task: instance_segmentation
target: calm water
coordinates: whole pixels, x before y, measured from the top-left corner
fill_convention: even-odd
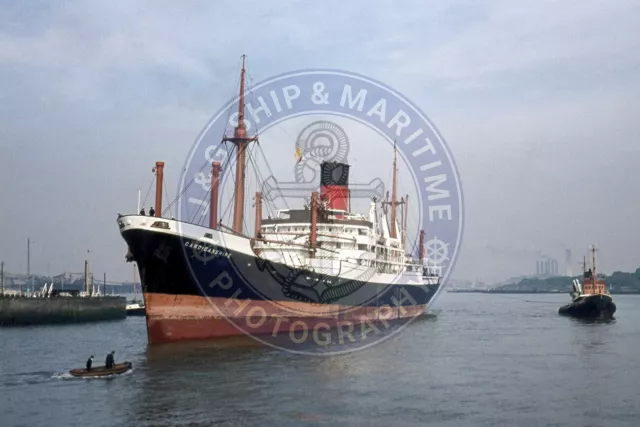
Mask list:
[[[293,355],[268,348],[236,345],[178,344],[147,348],[143,318],[135,318],[99,324],[0,329],[0,423],[3,427],[24,426],[233,426],[258,425],[296,426],[303,425],[403,426],[422,425],[460,426],[640,426],[640,296],[614,296],[619,309],[615,323],[589,324],[558,316],[557,308],[569,299],[568,295],[489,295],[444,293],[438,301],[438,317],[414,323],[393,338],[368,349],[342,356],[320,357]],[[95,354],[97,364],[102,364],[107,352],[116,349],[116,361],[132,360],[134,371],[111,379],[74,379],[63,373],[72,367],[82,367],[89,354]]]

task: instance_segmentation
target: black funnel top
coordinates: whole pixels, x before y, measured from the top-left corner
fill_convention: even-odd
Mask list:
[[[341,186],[348,187],[349,179],[349,171],[350,165],[336,162],[323,162],[321,165],[321,186]]]

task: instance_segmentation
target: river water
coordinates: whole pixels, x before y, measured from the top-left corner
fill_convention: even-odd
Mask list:
[[[81,325],[0,328],[0,425],[4,427],[69,426],[249,426],[258,425],[293,426],[308,425],[395,426],[431,425],[444,426],[639,426],[640,418],[640,296],[615,296],[618,309],[615,321],[607,323],[585,323],[557,315],[557,308],[568,301],[568,295],[503,295],[442,293],[436,305],[437,316],[413,323],[392,338],[364,350],[339,356],[310,356],[291,354],[270,348],[236,343],[195,343],[147,347],[143,318]],[[76,379],[64,373],[73,367],[82,367],[90,354],[96,355],[94,365],[102,365],[107,352],[116,350],[116,361],[131,360],[135,369],[129,373],[109,379]]]

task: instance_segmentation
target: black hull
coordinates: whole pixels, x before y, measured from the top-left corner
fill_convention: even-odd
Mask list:
[[[616,310],[616,306],[611,297],[607,295],[591,295],[580,299],[562,307],[559,310],[559,314],[576,318],[591,319],[612,319]]]
[[[145,316],[146,312],[145,308],[138,308],[134,309],[127,309],[126,313],[128,317],[129,316]]]
[[[200,242],[184,237],[139,230],[133,230],[122,233],[139,268],[143,291],[149,293],[183,296],[202,296],[214,298],[230,298],[328,304],[332,303],[348,306],[362,306],[379,307],[385,305],[394,306],[400,300],[408,302],[413,305],[428,305],[440,287],[440,283],[419,285],[406,284],[401,281],[394,284],[378,283],[364,279],[360,281],[348,281],[337,277],[321,276],[313,272],[290,269],[286,271],[276,271],[268,261],[261,272],[242,271],[243,266],[260,265],[261,261],[256,256],[249,256],[221,247],[209,246],[228,256],[219,256],[203,262],[194,256],[186,256],[192,249],[184,250],[185,245],[197,246]],[[303,284],[286,282],[294,273],[302,279],[321,279],[327,282],[336,282],[346,288],[342,294],[332,295],[330,291],[319,294],[309,287],[305,288],[304,280],[298,280]],[[212,281],[223,273],[229,281],[217,286],[211,286]],[[233,286],[226,285],[233,282]]]

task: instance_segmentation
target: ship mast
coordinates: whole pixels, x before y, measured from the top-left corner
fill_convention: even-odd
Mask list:
[[[31,280],[30,265],[30,246],[31,242],[29,237],[27,240],[27,279],[28,281],[27,286],[27,290],[29,289],[29,285],[31,284],[31,288],[33,288],[33,281]]]
[[[156,174],[156,188],[155,211],[155,217],[161,217],[162,211],[162,201],[163,179],[163,172],[165,163],[161,161],[156,161],[156,167],[152,169]]]
[[[406,231],[407,227],[408,207],[408,203],[409,195],[407,194],[403,201],[403,210],[402,231],[402,239],[401,245],[404,251],[405,249],[406,251]]]
[[[311,207],[310,205],[311,213],[311,224],[309,240],[309,257],[314,259],[316,254],[317,240],[317,227],[318,205],[318,192],[312,192]]]
[[[596,282],[597,277],[596,273],[596,269],[595,254],[596,250],[595,245],[592,245],[591,251],[592,253],[592,259],[593,271],[592,278],[594,285]]]
[[[255,205],[256,209],[255,216],[255,238],[257,239],[261,237],[261,232],[262,210],[262,192],[256,192],[255,199]]]
[[[239,100],[238,113],[238,122],[234,130],[234,135],[231,137],[224,137],[223,142],[227,141],[233,143],[236,147],[236,173],[234,197],[234,208],[233,231],[242,235],[243,229],[243,216],[244,212],[245,184],[246,148],[249,142],[256,141],[257,137],[248,137],[244,120],[245,100],[244,96],[245,88],[245,61],[246,55],[242,55],[242,63]]]
[[[218,212],[219,190],[219,184],[220,170],[221,166],[220,162],[214,161],[212,164],[211,193],[210,191],[210,222],[209,227],[215,230],[218,226]]]
[[[394,143],[394,150],[393,171],[392,192],[391,211],[392,209],[391,216],[391,238],[397,238],[396,231],[396,201],[397,193],[396,195],[397,187],[397,166],[396,168],[397,160],[397,154],[395,140]]]
[[[136,277],[136,266],[134,262],[133,267],[133,282],[132,284],[134,292],[134,301],[137,301],[137,296]]]
[[[85,260],[85,293],[89,296],[91,296],[90,285],[90,280],[89,278],[91,274],[90,272],[89,259],[90,255],[90,251],[88,249],[87,252],[87,257]]]
[[[402,199],[398,201],[397,198],[397,153],[395,141],[394,142],[394,150],[393,173],[391,200],[389,202],[389,193],[387,190],[385,201],[381,202],[385,215],[387,215],[387,205],[391,205],[391,222],[389,226],[390,237],[394,239],[398,238],[396,229],[397,213],[397,206],[406,204],[406,201]],[[403,212],[403,216],[406,216],[408,213]],[[407,219],[403,218],[403,223]]]

